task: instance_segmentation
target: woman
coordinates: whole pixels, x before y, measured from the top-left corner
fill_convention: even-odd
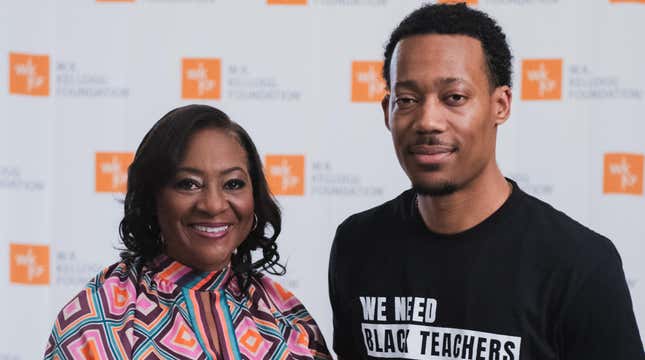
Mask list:
[[[284,274],[275,243],[281,228],[280,211],[268,190],[258,153],[248,134],[221,111],[205,105],[190,105],[172,110],[155,124],[144,138],[129,169],[124,219],[120,222],[120,235],[125,246],[121,261],[105,269],[62,309],[56,320],[45,354],[48,359],[108,359],[119,358],[158,359],[331,359],[318,327],[301,303],[277,283],[259,273],[263,270],[273,274]],[[251,252],[260,249],[261,257],[253,262]]]

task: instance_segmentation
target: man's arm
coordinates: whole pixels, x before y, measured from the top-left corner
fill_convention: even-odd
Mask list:
[[[347,313],[349,299],[347,299],[341,288],[342,281],[347,279],[348,274],[343,274],[343,254],[338,252],[341,241],[341,229],[343,225],[341,224],[337,230],[335,237],[333,241],[329,261],[328,274],[329,296],[333,314],[333,349],[337,355],[337,359],[357,359],[361,358],[354,352],[352,339],[350,314]]]
[[[562,358],[567,359],[603,360],[607,359],[622,360],[641,360],[645,358],[641,339],[634,315],[632,303],[622,267],[622,263],[616,249],[611,245],[611,250],[603,261],[596,266],[586,278],[565,308],[562,336],[563,351]]]

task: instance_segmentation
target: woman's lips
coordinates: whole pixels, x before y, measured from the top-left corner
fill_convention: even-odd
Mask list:
[[[214,224],[199,223],[197,224],[192,224],[188,226],[199,235],[210,238],[221,238],[227,234],[231,226],[230,224],[224,224],[220,223]]]

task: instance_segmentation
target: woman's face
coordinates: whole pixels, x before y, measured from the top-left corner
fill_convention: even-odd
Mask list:
[[[166,254],[184,264],[203,271],[213,271],[221,269],[228,264],[232,253],[243,241],[251,231],[254,211],[253,190],[248,167],[246,151],[231,134],[223,130],[207,128],[194,133],[189,140],[182,160],[175,175],[167,185],[163,187],[157,197],[157,211],[160,228],[166,245]]]

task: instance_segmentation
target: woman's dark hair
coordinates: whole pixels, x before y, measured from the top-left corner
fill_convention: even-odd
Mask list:
[[[232,268],[243,289],[247,288],[250,276],[260,270],[277,275],[284,275],[285,269],[279,262],[276,240],[281,230],[281,212],[268,188],[262,168],[261,160],[255,146],[247,132],[220,110],[206,105],[190,105],[174,109],[162,117],[146,134],[137,150],[133,161],[128,170],[127,191],[124,204],[124,216],[120,223],[119,230],[120,236],[125,247],[120,254],[124,261],[131,264],[139,260],[148,261],[165,251],[165,245],[162,239],[157,217],[156,198],[162,188],[168,184],[174,176],[192,135],[201,129],[214,128],[228,132],[239,142],[246,152],[253,192],[254,205],[257,223],[246,239],[238,247],[231,260]],[[253,262],[251,251],[261,249],[262,257]]]
[[[455,35],[464,35],[469,36],[480,41],[484,54],[489,82],[492,88],[505,85],[511,86],[512,60],[511,52],[504,33],[499,25],[485,13],[468,7],[463,3],[457,4],[431,4],[425,5],[409,14],[395,29],[392,33],[384,51],[384,63],[382,73],[388,89],[390,88],[390,66],[394,50],[398,42],[402,39],[416,35],[434,34]]]

